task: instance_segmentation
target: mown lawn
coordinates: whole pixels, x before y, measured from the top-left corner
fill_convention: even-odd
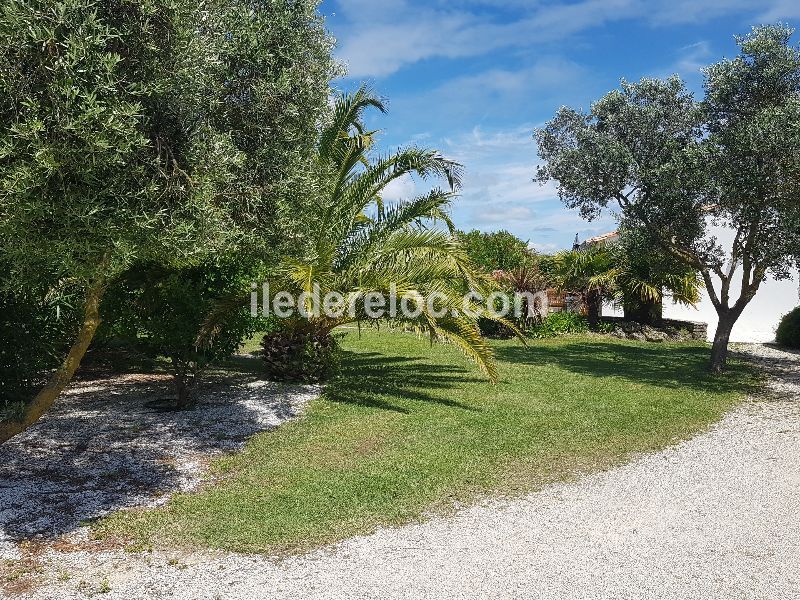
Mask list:
[[[352,331],[343,342],[347,352],[342,376],[328,387],[324,397],[313,403],[307,417],[252,439],[244,452],[215,461],[213,471],[222,480],[196,493],[178,495],[163,509],[121,512],[96,525],[97,535],[120,535],[141,547],[168,545],[208,547],[242,552],[275,553],[301,550],[370,531],[377,526],[409,522],[432,510],[445,510],[485,495],[517,494],[582,471],[605,468],[638,452],[661,448],[706,428],[742,397],[754,382],[753,374],[739,364],[723,379],[706,375],[707,348],[700,345],[652,345],[594,337],[535,341],[527,348],[514,341],[495,343],[502,379],[496,387],[485,382],[454,347],[434,345],[407,334],[365,331],[360,338]]]

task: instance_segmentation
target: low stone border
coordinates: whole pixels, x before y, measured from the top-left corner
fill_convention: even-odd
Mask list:
[[[613,326],[612,335],[617,338],[651,342],[658,342],[673,341],[677,342],[688,341],[706,341],[708,337],[708,324],[699,322],[670,320],[664,319],[661,327],[656,327],[626,320],[618,317],[603,317],[602,321]]]

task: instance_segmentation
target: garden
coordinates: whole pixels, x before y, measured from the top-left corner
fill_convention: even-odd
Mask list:
[[[389,104],[367,85],[336,89],[345,69],[334,58],[334,42],[313,1],[258,3],[225,0],[208,7],[189,1],[10,0],[0,11],[0,557],[0,591],[29,593],[41,578],[39,559],[48,552],[218,552],[275,557],[290,557],[383,529],[421,522],[498,498],[521,498],[548,486],[603,472],[705,433],[766,386],[763,371],[730,347],[732,329],[768,277],[788,278],[800,253],[796,182],[800,180],[800,55],[786,26],[761,27],[739,40],[741,56],[708,67],[703,100],[695,100],[678,78],[625,83],[583,112],[564,108],[534,134],[543,163],[530,177],[557,184],[562,202],[590,220],[605,210],[618,210],[618,241],[544,254],[508,231],[462,231],[453,217],[468,168],[434,148],[412,145],[386,150],[379,124]],[[689,324],[664,319],[665,302],[695,305],[707,294],[720,317],[711,344]],[[800,308],[783,318],[776,342],[790,353],[800,348]],[[389,187],[412,176],[425,191],[398,201],[385,200]],[[736,233],[731,248],[724,249],[709,227],[722,222]],[[106,580],[76,588],[83,593],[108,592],[113,586]],[[610,305],[625,315],[615,320],[603,315]],[[64,586],[80,573],[62,572]]]

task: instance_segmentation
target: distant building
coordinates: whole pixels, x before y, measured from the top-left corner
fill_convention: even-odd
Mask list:
[[[604,247],[616,243],[620,237],[618,231],[611,232],[585,240],[582,244],[577,244],[577,237],[576,242],[577,248],[582,250],[591,247]]]

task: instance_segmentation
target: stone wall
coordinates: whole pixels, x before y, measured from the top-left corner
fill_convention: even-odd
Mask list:
[[[611,334],[617,337],[642,341],[658,342],[669,341],[706,341],[708,337],[708,323],[672,320],[668,319],[663,320],[661,326],[655,327],[625,320],[620,317],[603,317],[602,321],[614,326]]]

